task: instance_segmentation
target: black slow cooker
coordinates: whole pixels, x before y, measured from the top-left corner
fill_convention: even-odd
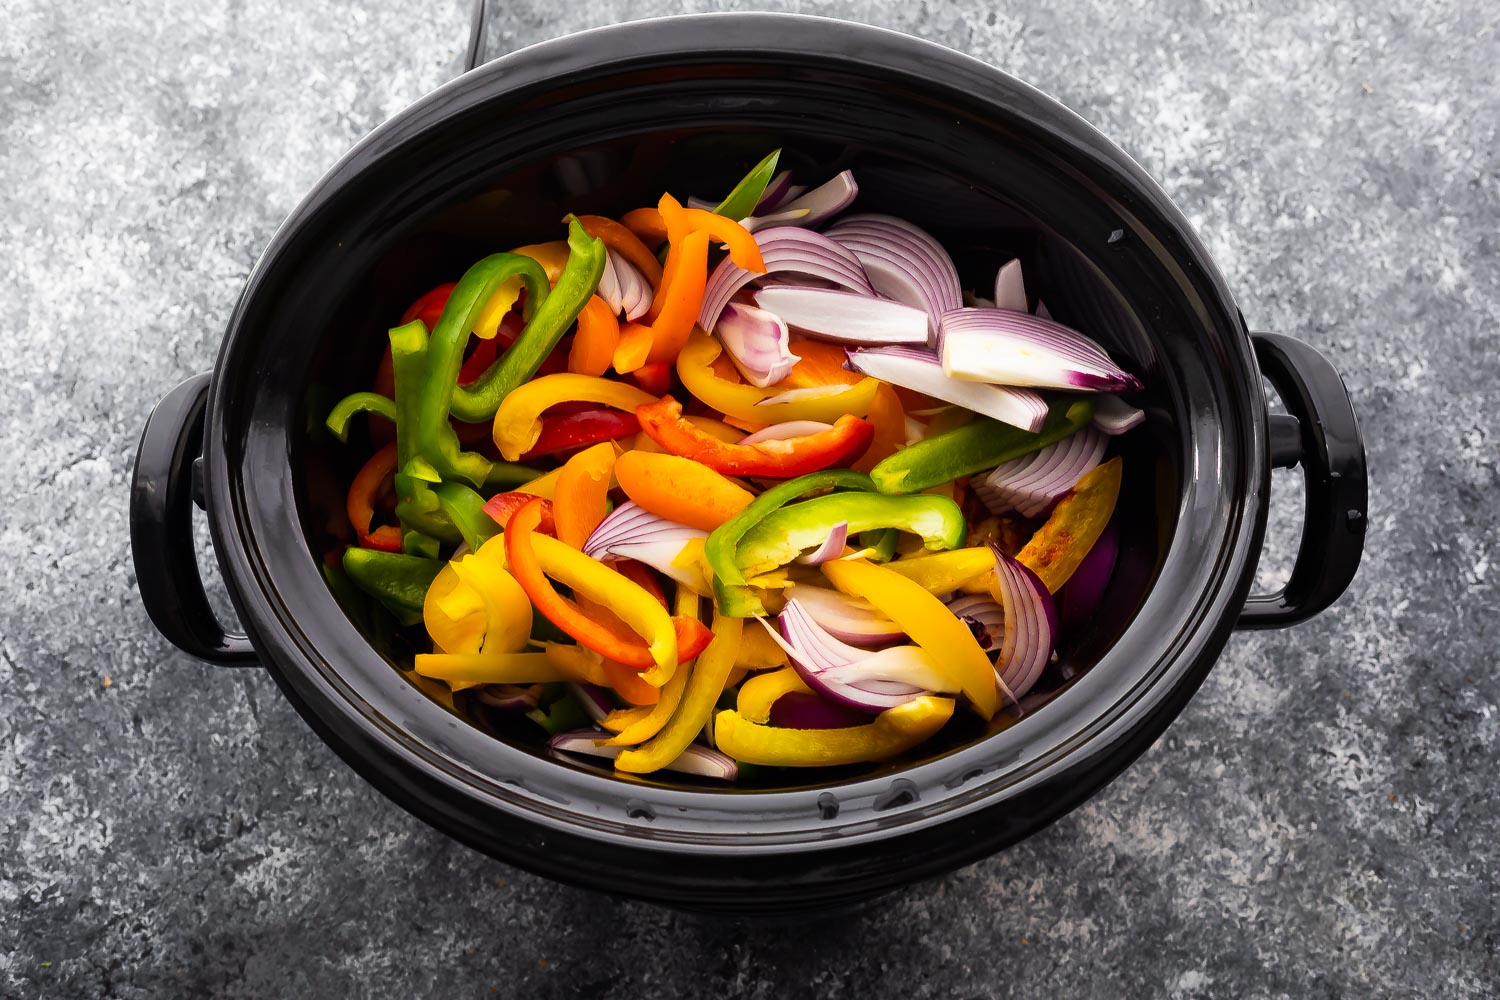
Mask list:
[[[332,169],[284,222],[245,284],[214,368],[169,392],[147,421],[132,487],[132,540],[142,598],[157,628],[179,648],[218,665],[261,664],[320,736],[373,785],[434,827],[500,859],[566,882],[692,909],[771,914],[845,904],[977,860],[1031,834],[1093,795],[1158,737],[1195,692],[1234,629],[1291,626],[1326,608],[1349,584],[1360,558],[1367,500],[1363,450],[1348,395],[1337,373],[1317,351],[1284,336],[1248,334],[1230,293],[1181,214],[1129,156],[1063,106],[1000,71],[937,45],[866,26],[791,15],[727,14],[659,19],[584,32],[527,48],[467,73],[380,126]],[[1060,319],[1090,332],[1146,379],[1148,416],[1126,486],[1140,530],[1088,639],[1070,653],[1077,676],[1020,721],[911,765],[875,768],[841,779],[725,790],[616,776],[477,729],[409,684],[354,624],[321,576],[316,538],[336,500],[337,457],[315,436],[324,400],[369,380],[389,320],[413,297],[485,253],[544,237],[567,210],[616,212],[673,192],[720,192],[773,144],[808,171],[854,168],[864,209],[893,211],[937,232],[965,270],[1000,248],[1023,255],[1029,279]],[[1306,519],[1291,581],[1276,595],[1248,596],[1266,522],[1271,467],[1301,463],[1306,477]],[[246,635],[226,634],[205,598],[192,547],[189,504],[206,509],[217,558]],[[1269,416],[1261,375],[1272,381],[1290,412]]]

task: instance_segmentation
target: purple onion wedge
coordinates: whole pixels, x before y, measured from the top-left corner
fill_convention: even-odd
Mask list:
[[[981,383],[957,381],[947,377],[937,357],[929,351],[902,347],[861,349],[850,354],[848,364],[852,369],[902,387],[934,397],[1031,432],[1039,431],[1045,422],[1048,410],[1045,401],[1035,391]]]
[[[675,760],[665,766],[667,770],[727,781],[734,781],[738,774],[738,765],[733,759],[718,751],[697,743],[689,745]],[[548,748],[553,754],[573,753],[609,759],[613,759],[627,747],[600,745],[600,741],[609,740],[610,734],[597,730],[589,729],[559,733],[548,740]]]
[[[938,327],[943,371],[951,378],[1013,386],[1093,391],[1114,391],[1143,388],[1139,380],[1114,362],[1098,344],[1068,327],[1014,310],[962,308],[944,314]]]

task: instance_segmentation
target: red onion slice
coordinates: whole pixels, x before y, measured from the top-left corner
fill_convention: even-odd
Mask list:
[[[539,703],[539,695],[534,686],[523,686],[507,684],[494,684],[481,687],[475,692],[475,697],[483,703],[505,711],[516,712],[525,712],[537,708]]]
[[[863,214],[845,218],[829,229],[827,235],[850,249],[865,267],[875,291],[885,297],[928,312],[934,332],[943,313],[962,306],[963,300],[959,277],[949,254],[931,235],[904,220],[885,215]]]
[[[1139,380],[1116,364],[1099,345],[1082,334],[1060,324],[1012,310],[963,308],[944,313],[939,326],[943,370],[952,378],[1027,387],[1113,391],[1143,388]]]
[[[955,687],[942,675],[930,654],[914,644],[889,647],[869,653],[856,662],[829,668],[822,676],[827,683],[844,683],[858,686],[874,683],[898,683],[929,691],[943,693],[957,693]]]
[[[1025,456],[1003,463],[990,472],[983,480],[983,487],[975,490],[992,514],[1004,514],[1014,509],[1027,518],[1038,518],[1061,497],[1074,487],[1082,476],[1099,464],[1105,452],[1107,437],[1090,424],[1065,438]]]
[[[583,552],[591,558],[600,559],[610,555],[637,560],[695,591],[701,590],[704,584],[701,571],[695,565],[679,566],[676,562],[684,547],[693,539],[707,539],[707,532],[660,517],[631,502],[625,502],[610,513],[585,542]]]
[[[714,749],[696,743],[690,745],[672,762],[666,765],[667,770],[727,781],[736,780],[739,766],[733,759]],[[555,754],[574,753],[613,760],[626,747],[602,745],[597,741],[608,740],[611,734],[590,729],[559,733],[548,740],[548,749]]]
[[[1145,412],[1132,406],[1113,394],[1100,394],[1095,400],[1093,419],[1093,425],[1105,434],[1113,436],[1121,435],[1145,422]]]
[[[731,359],[750,384],[764,388],[786,378],[800,358],[790,352],[788,325],[773,312],[740,303],[732,302],[725,306],[714,329]]]
[[[1028,312],[1028,305],[1020,259],[1014,259],[1001,266],[997,274],[994,296],[994,307],[1022,312]]]
[[[928,317],[923,311],[894,301],[874,298],[862,293],[793,286],[777,286],[758,290],[754,295],[757,306],[770,311],[803,334],[812,338],[854,345],[925,344],[928,338]]]
[[[741,439],[738,443],[742,445],[748,445],[771,440],[783,440],[806,436],[831,430],[834,425],[822,422],[807,420],[793,420],[770,425]]]
[[[621,291],[618,277],[615,267],[615,255],[606,250],[604,267],[595,292],[609,307],[612,313],[618,316],[622,310]]]
[[[604,688],[595,684],[570,682],[568,686],[592,721],[600,721],[612,712],[616,706],[608,691]]]
[[[782,226],[793,226],[802,224],[810,213],[808,209],[796,209],[779,211],[763,216],[751,216],[741,220],[741,225],[748,231],[753,233],[769,227]]]
[[[947,607],[970,628],[982,649],[991,654],[998,652],[1004,633],[1004,608],[987,596],[977,595],[963,595],[948,602]]]
[[[792,175],[790,170],[782,170],[773,177],[768,183],[755,207],[756,212],[772,212],[787,201],[796,196],[792,191],[799,193],[804,189],[793,185],[791,179]]]
[[[936,356],[929,351],[900,347],[889,347],[854,351],[849,355],[848,364],[852,369],[886,382],[934,397],[1031,432],[1039,431],[1045,422],[1048,410],[1045,401],[1034,391],[976,382],[957,381],[948,377]]]
[[[876,610],[867,602],[831,589],[807,584],[797,584],[786,591],[788,599],[795,599],[807,614],[833,637],[847,644],[862,647],[879,647],[907,640],[907,635],[891,620]]]
[[[651,283],[637,267],[622,257],[616,256],[614,260],[614,269],[620,288],[621,308],[627,320],[636,320],[647,313],[654,298],[654,289]]]
[[[1007,556],[991,543],[996,561],[996,579],[1004,614],[1004,636],[996,668],[1002,689],[1014,703],[1035,685],[1052,654],[1058,630],[1055,604],[1046,587],[1029,568]]]
[[[782,213],[806,209],[809,214],[800,221],[800,225],[815,225],[830,218],[848,208],[856,198],[859,190],[851,170],[844,170],[826,183],[781,204],[777,210]]]
[[[832,527],[828,536],[818,547],[811,552],[796,558],[795,563],[806,565],[819,565],[842,555],[848,536],[848,521],[840,521]]]
[[[772,638],[787,654],[794,668],[812,690],[841,704],[870,713],[877,713],[906,702],[922,694],[921,689],[893,682],[877,681],[848,684],[825,681],[821,674],[829,668],[857,661],[871,653],[837,641],[808,617],[794,601],[789,601],[778,621],[780,630],[765,619],[759,619]]]
[[[825,729],[846,728],[866,724],[870,721],[869,715],[817,695],[798,691],[793,691],[782,695],[770,707],[768,723],[773,727],[795,729]]]
[[[776,226],[756,233],[755,237],[767,269],[766,273],[793,272],[832,282],[840,287],[870,295],[875,294],[860,262],[851,252],[819,233],[790,226]],[[734,264],[727,256],[716,267],[707,284],[698,321],[703,330],[712,331],[722,311],[737,291],[759,276]]]
[[[1061,604],[1061,618],[1070,627],[1082,626],[1090,621],[1101,603],[1115,568],[1119,553],[1119,532],[1117,523],[1113,518],[1063,588]]]

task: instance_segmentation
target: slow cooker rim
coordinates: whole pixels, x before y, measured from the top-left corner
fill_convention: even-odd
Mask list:
[[[863,43],[878,37],[881,46],[903,51],[910,64],[932,59],[954,75],[979,73],[995,87],[1020,93],[1066,121],[1069,138],[1146,196],[1201,267],[1219,305],[1232,311],[1232,300],[1186,223],[1139,167],[1083,120],[1025,84],[982,62],[933,44],[881,29],[798,15],[718,14],[665,19],[601,28],[524,49],[470,73],[414,104],[360,143],[313,190],[274,237],[246,285],[245,296],[232,319],[220,359],[221,366],[233,357],[245,306],[262,278],[275,264],[297,226],[348,178],[379,159],[382,149],[410,141],[432,123],[423,119],[437,111],[440,118],[497,98],[509,90],[546,81],[560,51],[569,51],[576,61],[589,51],[628,49],[618,36],[644,32],[668,33],[696,22],[734,20],[759,30],[773,24],[781,34],[789,21],[812,22],[819,31],[861,36]],[[1171,659],[1179,664],[1178,677],[1148,705],[1147,694],[1163,685],[1165,674],[1143,683],[1080,731],[1078,744],[1035,770],[1023,783],[991,788],[998,780],[974,783],[960,805],[954,796],[945,811],[905,810],[891,817],[901,829],[916,829],[993,803],[1050,777],[1089,745],[1099,743],[1110,732],[1119,733],[1175,694],[1184,702],[1202,679],[1233,623],[1223,612],[1236,607],[1248,591],[1254,563],[1245,555],[1258,547],[1263,521],[1263,411],[1251,405],[1241,414],[1245,446],[1241,449],[1247,492],[1225,531],[1220,561],[1239,564],[1240,573],[1222,573],[1218,590],[1201,598],[1217,612],[1214,628],[1188,627],[1180,630]],[[295,662],[304,680],[327,682],[328,678],[314,667],[318,655],[289,613],[265,600],[273,576],[242,542],[240,531],[248,532],[249,517],[218,442],[230,422],[218,376],[211,397],[207,449],[214,538],[239,612],[262,648],[271,647],[278,681],[308,718],[320,717],[318,728],[328,741],[332,726],[305,702],[306,691],[294,692],[281,661]],[[638,830],[580,829],[576,816],[558,817],[476,787],[458,765],[427,747],[413,748],[396,732],[384,732],[379,745],[381,752],[468,797],[484,792],[485,802],[525,819],[633,847],[643,846]],[[737,843],[697,845],[701,850],[799,850],[831,844],[842,847],[869,837],[889,837],[892,825],[827,841],[756,842],[753,830]],[[345,692],[327,684],[322,692],[326,707],[340,709],[370,732],[376,721]],[[589,64],[621,72],[627,63],[676,58],[682,51],[658,44],[654,51],[638,45],[631,56],[616,61],[592,57]],[[723,793],[649,787],[644,793],[664,802],[711,800],[716,807],[724,803]],[[721,57],[735,51],[745,32],[715,29],[714,34],[737,38],[734,45],[712,36],[695,39],[692,58],[681,62],[701,62],[705,43],[714,41]],[[1231,340],[1247,370],[1256,370],[1242,326]],[[775,807],[777,797],[805,796],[803,791],[753,793],[756,806]],[[864,785],[889,787],[890,775],[841,784],[840,789],[859,790]],[[788,45],[772,54],[780,59],[803,59],[814,55]],[[950,758],[945,757],[901,772],[909,778]],[[832,59],[825,51],[816,56],[831,62],[862,64],[848,53]],[[693,849],[695,845],[672,840],[672,850]],[[595,778],[600,782],[618,785],[613,779]],[[830,825],[815,828],[826,836]],[[1200,627],[1210,616],[1195,619]],[[225,496],[236,501],[226,508]]]

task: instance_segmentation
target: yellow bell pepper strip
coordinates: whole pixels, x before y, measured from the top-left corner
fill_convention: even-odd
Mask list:
[[[525,327],[502,357],[467,386],[452,386],[450,408],[453,415],[466,422],[480,423],[494,416],[501,403],[509,394],[532,378],[596,290],[606,257],[603,243],[589,236],[574,222],[569,230],[567,263],[550,293],[544,291],[545,299],[534,299],[528,286],[527,309],[530,315]],[[516,254],[519,259],[530,259]]]
[[[414,661],[415,670],[419,675],[445,681],[455,690],[486,684],[513,684],[524,685],[571,680],[570,676],[556,667],[545,652],[513,652],[493,654],[416,654]]]
[[[741,648],[736,658],[736,667],[743,667],[752,670],[762,670],[788,665],[788,659],[784,649],[773,640],[763,628],[751,628],[744,633]]]
[[[503,535],[511,570],[536,610],[579,642],[608,658],[643,671],[655,666],[665,670],[700,653],[711,636],[699,621],[670,617],[650,593],[616,571],[570,547],[536,531],[543,501],[535,498],[513,514]],[[603,624],[586,616],[575,603],[559,594],[546,578],[551,575],[576,592],[608,607],[647,642],[625,640]]]
[[[426,369],[416,405],[416,448],[444,480],[464,479],[476,487],[484,485],[492,470],[492,461],[481,453],[464,451],[449,420],[465,349],[478,317],[501,283],[517,277],[527,286],[527,312],[533,318],[548,296],[547,280],[540,266],[528,256],[501,253],[483,258],[465,273],[449,297],[436,327],[432,330],[426,353]]]
[[[601,377],[612,364],[620,336],[620,323],[603,299],[594,294],[579,314],[577,324],[578,328],[569,353],[568,368],[570,372]]]
[[[541,414],[554,404],[571,401],[597,403],[633,413],[635,408],[656,401],[654,397],[627,383],[574,373],[558,373],[537,378],[519,387],[506,396],[494,415],[494,440],[502,455],[511,461],[533,448],[541,435]]]
[[[656,710],[657,705],[649,706],[633,706],[612,711],[599,723],[603,728],[613,733],[618,734],[634,724],[650,716]],[[610,741],[602,739],[597,742],[602,744]]]
[[[502,323],[518,301],[524,286],[523,281],[514,277],[502,282],[498,285],[480,312],[475,322],[472,333],[482,340],[491,341],[497,336]],[[463,384],[473,380],[461,373],[458,381]],[[473,377],[481,373],[483,368],[472,372]]]
[[[1116,457],[1085,474],[1074,487],[1053,509],[1047,520],[1015,558],[1031,569],[1054,594],[1068,581],[1103,532],[1111,517],[1118,498],[1122,476],[1121,458]]]
[[[630,499],[647,511],[670,520],[706,531],[712,531],[750,504],[754,498],[752,494],[736,485],[720,474],[693,460],[672,455],[631,451],[621,456],[615,464],[615,472],[621,488]]]
[[[484,601],[486,626],[484,638],[477,652],[487,655],[515,652],[523,649],[528,642],[533,622],[533,608],[524,591],[513,576],[493,560],[475,553],[466,555],[450,564],[461,581],[474,589]]]
[[[875,466],[870,473],[879,490],[886,493],[913,493],[989,469],[1069,436],[1089,422],[1092,417],[1093,402],[1086,398],[1062,396],[1052,402],[1043,428],[1035,433],[988,418],[980,418],[922,440],[892,455]]]
[[[556,240],[514,248],[511,253],[528,257],[541,266],[550,285],[556,285],[565,269],[570,256],[570,245],[568,241]]]
[[[739,689],[735,710],[746,721],[759,724],[768,722],[772,706],[783,695],[794,692],[809,694],[813,693],[793,667],[784,668],[760,674],[744,682]],[[747,636],[764,630],[752,629]]]
[[[924,495],[895,496],[867,493],[848,493],[819,497],[782,507],[745,532],[735,557],[740,570],[749,578],[789,563],[805,550],[820,545],[840,522],[845,522],[850,533],[893,527],[921,537],[928,549],[951,549],[962,545],[967,535],[967,526],[960,508],[948,498]]]
[[[603,442],[577,453],[564,465],[558,481],[554,507],[556,538],[580,550],[590,535],[608,514],[608,493],[619,448],[612,442]]]
[[[923,696],[881,713],[871,723],[847,728],[807,730],[779,728],[755,723],[734,710],[721,710],[716,719],[715,737],[718,749],[740,762],[767,766],[810,767],[832,766],[888,759],[919,745],[937,733],[951,718],[954,707],[953,699]]]
[[[823,572],[840,591],[864,599],[893,621],[932,657],[933,662],[969,699],[978,713],[985,719],[991,718],[998,707],[998,683],[993,665],[966,624],[951,612],[938,598],[916,583],[886,566],[857,561],[836,560],[823,564]]]
[[[769,488],[733,517],[712,531],[705,544],[705,559],[711,571],[718,608],[728,616],[751,617],[766,613],[761,598],[754,593],[737,561],[737,553],[742,539],[755,525],[780,508],[809,494],[832,489],[871,491],[874,486],[868,476],[849,470],[829,470],[800,477]]]
[[[486,631],[488,618],[482,597],[471,587],[462,581],[450,563],[444,566],[427,590],[423,607],[423,620],[436,652],[457,654],[479,653]]]
[[[587,683],[608,687],[609,679],[603,671],[603,658],[596,652],[586,647],[567,643],[550,642],[543,644],[543,651],[554,665],[570,680],[581,683]]]
[[[559,467],[515,488],[514,492],[524,493],[550,500],[555,499],[555,492],[558,480],[561,474],[561,468]]]
[[[978,546],[907,557],[885,564],[893,571],[912,580],[933,594],[944,595],[980,581],[994,569],[994,555],[986,546]]]
[[[656,736],[671,718],[680,703],[696,661],[689,661],[680,665],[660,690],[659,697],[655,704],[644,710],[625,710],[612,714],[604,720],[604,726],[617,734],[605,745],[630,746],[642,743]],[[699,596],[679,586],[675,598],[674,613],[681,617],[697,619],[699,613]]]
[[[651,773],[671,763],[689,746],[710,718],[733,666],[743,629],[743,620],[715,613],[712,629],[712,640],[699,656],[690,671],[682,698],[671,718],[653,738],[638,748],[622,751],[615,760],[617,769],[631,773]]]
[[[794,420],[809,420],[832,423],[844,415],[863,416],[869,411],[881,382],[867,377],[854,384],[811,397],[763,405],[759,404],[786,391],[774,387],[764,389],[718,377],[712,365],[724,350],[719,341],[700,330],[694,330],[677,357],[677,372],[685,388],[696,398],[729,417],[761,425]]]
[[[602,240],[608,249],[636,267],[653,287],[661,285],[663,273],[662,266],[653,253],[629,228],[607,217],[595,215],[576,216],[579,223],[589,235]]]

